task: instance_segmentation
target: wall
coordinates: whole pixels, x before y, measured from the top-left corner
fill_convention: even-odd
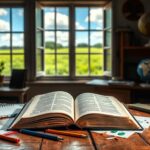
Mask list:
[[[126,27],[124,28],[129,27],[133,31],[134,35],[134,41],[131,41],[131,43],[135,43],[137,45],[143,45],[148,42],[148,37],[146,37],[139,32],[138,27],[138,21],[132,21],[128,20],[123,16],[122,9],[123,4],[128,0],[113,0],[113,31],[114,29],[113,38],[113,48],[115,52],[114,55],[115,60],[116,60],[113,74],[114,76],[118,76],[119,72],[119,44],[119,40],[117,36],[116,30],[119,28]],[[150,0],[140,0],[144,6],[145,10],[145,12],[149,12],[150,10]]]
[[[114,18],[116,23],[114,24],[116,25],[115,28],[124,27],[129,27],[134,31],[135,35],[137,35],[141,44],[142,44],[142,41],[146,41],[148,38],[145,37],[139,32],[138,27],[138,21],[132,21],[128,20],[123,16],[122,9],[123,4],[128,0],[114,0],[114,2],[116,6],[115,14],[115,18]],[[150,1],[148,0],[140,0],[144,6],[145,10],[145,12],[146,12],[150,11]]]
[[[60,82],[58,81],[54,82],[56,81],[50,82],[51,81],[45,82],[47,81],[43,82],[45,81],[41,82],[29,83],[28,85],[30,88],[29,93],[28,91],[27,101],[31,99],[32,97],[36,95],[45,93],[55,91],[64,91],[68,92],[74,96],[72,97],[75,97],[81,93],[86,92],[92,92],[94,91],[94,87],[92,86],[87,85],[86,82],[86,81],[73,82],[72,80],[72,82],[66,81],[67,82],[60,81]]]

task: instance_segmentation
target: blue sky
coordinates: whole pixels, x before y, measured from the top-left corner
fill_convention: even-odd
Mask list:
[[[23,9],[19,8],[16,8],[12,9],[12,27],[10,24],[10,9],[8,8],[0,8],[0,32],[8,32],[6,31],[10,32],[11,28],[13,32],[20,32],[24,31],[24,24],[23,15],[24,17],[23,12],[24,14]],[[13,42],[12,40],[13,46],[23,46],[23,34],[21,33],[16,33],[12,35]],[[0,42],[1,40],[0,46],[10,46],[10,34],[8,33],[0,33]]]
[[[89,22],[88,13],[88,8],[76,8],[75,16],[76,23],[75,21],[76,30],[80,30],[81,31],[76,31],[76,45],[80,43],[88,43],[88,32],[83,30],[87,30],[88,28],[88,20]],[[57,25],[57,29],[69,29],[69,9],[67,8],[57,8],[56,11],[57,18],[56,23]],[[102,9],[94,8],[93,7],[90,11],[90,21],[91,19],[90,25],[90,29],[98,29],[96,30],[102,29],[102,23],[103,25],[102,18]],[[45,28],[48,29],[54,29],[55,20],[54,19],[55,13],[54,8],[46,8],[45,11]],[[91,41],[91,45],[98,43],[102,43],[102,32],[96,31],[98,32],[91,32],[91,38],[90,36]],[[57,38],[58,38],[58,42],[64,44],[62,45],[67,45],[68,41],[69,41],[68,38],[69,37],[67,32],[59,32]],[[46,32],[45,37],[46,41],[50,41],[50,39],[54,39],[54,34]]]
[[[16,8],[12,9],[12,26],[10,27],[10,10],[9,8],[1,8],[0,11],[0,32],[6,31],[10,31],[11,27],[13,31],[17,32],[21,32],[24,30],[23,9],[19,8]],[[88,8],[76,8],[75,16],[76,22],[75,21],[76,30],[81,30],[76,32],[76,44],[83,43],[88,43],[88,32],[83,30],[89,29],[88,28],[88,22],[89,20],[88,15],[89,11]],[[69,9],[67,8],[58,8],[58,6],[56,11],[57,18],[56,22],[58,30],[59,29],[69,29]],[[90,29],[102,29],[102,10],[97,8],[92,8],[90,11]],[[54,29],[54,17],[55,13],[54,12],[54,8],[46,8],[45,11],[45,28],[48,29]],[[69,42],[69,36],[68,32],[57,31],[57,39],[58,43],[61,43],[66,46]],[[91,32],[91,38],[90,36],[91,41],[91,45],[97,43],[102,43],[102,33],[98,31],[96,32]],[[23,34],[17,33],[19,34],[13,34],[13,46],[23,46]],[[5,34],[0,33],[0,39],[1,41],[0,46],[9,46],[10,44],[10,37],[9,33]],[[51,32],[47,33],[46,31],[45,36],[46,41],[53,41],[54,39],[54,34]]]

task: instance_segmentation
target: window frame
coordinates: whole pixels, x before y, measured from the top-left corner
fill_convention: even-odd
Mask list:
[[[16,4],[12,3],[7,4],[2,1],[1,3],[0,1],[1,6],[0,7],[1,9],[5,8],[3,9],[9,9],[9,19],[10,27],[9,29],[11,30],[5,31],[0,31],[0,34],[9,34],[10,36],[10,45],[9,45],[10,47],[9,48],[10,52],[9,53],[5,53],[1,54],[0,55],[1,56],[5,55],[10,57],[9,64],[10,64],[9,68],[10,66],[9,71],[10,69],[10,75],[5,75],[5,79],[8,80],[10,79],[11,74],[13,67],[13,57],[16,56],[20,55],[23,56],[23,60],[24,60],[23,64],[23,68],[21,69],[27,68],[25,67],[26,65],[26,60],[25,62],[26,57],[25,52],[25,22],[23,25],[23,31],[13,31],[12,26],[13,28],[13,22],[12,17],[13,19],[13,12],[12,14],[13,9],[21,8],[23,10],[23,14],[25,13],[25,9],[23,3],[20,3],[22,2]],[[23,34],[23,52],[19,53],[13,53],[13,47],[14,49],[13,42],[13,38],[14,34]],[[23,15],[23,22],[25,21],[25,17]]]
[[[70,48],[69,46],[70,51],[69,64],[69,74],[70,72],[69,76],[65,77],[67,76],[48,76],[40,77],[37,79],[42,79],[57,80],[57,79],[60,80],[66,80],[64,79],[70,80],[87,79],[97,78],[101,78],[104,76],[76,76],[75,73],[75,45],[74,41],[75,43],[75,27],[74,23],[75,19],[75,8],[78,7],[96,7],[94,8],[98,7],[102,7],[102,5],[94,4],[73,4],[69,5],[71,4],[66,5],[58,4],[58,3],[56,4],[52,3],[54,4],[44,5],[44,7],[68,7],[70,11],[69,14],[70,15],[69,18],[70,29],[69,38],[69,44]],[[104,33],[104,27],[101,31]],[[105,64],[104,67],[105,69]],[[89,46],[90,48],[90,45]],[[112,58],[112,55],[111,56]]]

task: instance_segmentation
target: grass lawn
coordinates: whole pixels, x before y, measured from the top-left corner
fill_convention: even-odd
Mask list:
[[[89,70],[90,68],[90,75],[102,75],[103,73],[103,49],[99,48],[91,48],[91,53],[92,53],[89,58],[88,53],[87,55],[88,49],[86,48],[78,48],[76,49],[76,53],[77,53],[75,58],[76,64],[75,69],[76,67],[76,75],[88,75]],[[69,52],[67,48],[62,48],[57,50],[57,57],[55,57],[54,52],[54,50],[50,49],[45,49],[45,69],[46,75],[51,75],[49,76],[55,75],[55,68],[57,68],[57,75],[61,75],[65,76],[69,75],[69,57],[68,52]],[[12,58],[12,62],[13,68],[24,68],[24,54],[23,49],[14,49],[13,51]],[[10,75],[10,63],[11,59],[9,53],[10,55],[10,51],[5,49],[5,50],[0,49],[0,61],[4,61],[5,63],[4,75]],[[55,61],[57,65],[56,67],[55,65]],[[89,61],[90,59],[90,63],[88,63]],[[39,62],[38,60],[37,63]]]

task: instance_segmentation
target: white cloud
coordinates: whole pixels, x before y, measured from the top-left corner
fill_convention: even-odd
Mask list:
[[[63,29],[67,29],[69,24],[69,21],[68,16],[60,13],[55,14],[57,15],[57,20],[56,21],[57,27]],[[55,26],[54,25],[54,12],[47,12],[45,15],[45,27],[48,28]]]
[[[0,37],[0,42],[1,40],[0,45],[1,46],[9,46],[10,44],[10,34],[1,34]]]
[[[15,34],[14,36],[13,34],[13,46],[23,46],[24,41],[24,37],[23,34],[18,34],[20,35]],[[1,40],[0,45],[1,46],[10,46],[10,34],[1,34],[0,37],[0,42]]]
[[[90,21],[98,24],[99,25],[103,24],[102,23],[103,18],[101,17],[103,17],[102,13],[102,9],[100,8],[94,8],[96,9],[92,9],[90,10]],[[89,19],[88,17],[86,17],[85,21],[86,23]]]
[[[15,34],[17,35],[13,35],[13,46],[18,46],[22,47],[24,42],[22,41],[24,41],[24,37],[23,34],[18,34],[20,35]]]
[[[91,43],[92,45],[98,43],[102,43],[102,38],[103,40],[102,36],[103,37],[102,33],[98,32],[92,32],[91,35],[90,39],[91,37]]]
[[[67,46],[69,41],[68,38],[68,32],[57,31],[59,32],[55,33],[58,35],[56,35],[57,41],[57,43],[59,43],[65,46]],[[45,35],[45,41],[50,41],[54,42],[55,41],[54,38],[54,32],[46,32]]]
[[[85,29],[82,25],[81,26],[79,22],[76,22],[76,29],[80,29],[81,30]]]
[[[6,10],[1,8],[0,11],[0,16],[2,16],[7,15],[7,11]]]
[[[68,45],[69,40],[68,39],[68,33],[66,32],[62,32],[58,31],[57,34],[57,42],[60,43],[65,46]]]
[[[53,41],[54,43],[54,33],[52,32],[45,32],[45,39],[46,43],[48,41]]]
[[[0,31],[9,30],[9,23],[7,21],[1,20],[0,21]]]

